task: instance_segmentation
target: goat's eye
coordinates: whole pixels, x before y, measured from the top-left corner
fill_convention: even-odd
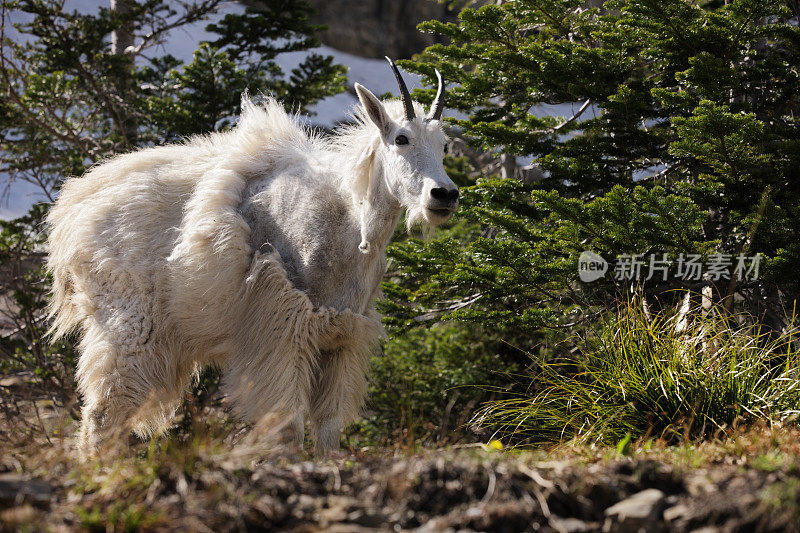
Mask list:
[[[445,144],[443,150],[446,155],[449,151],[449,148],[447,144]]]
[[[400,135],[396,137],[395,142],[398,145],[406,145],[409,143],[408,138],[404,135]]]

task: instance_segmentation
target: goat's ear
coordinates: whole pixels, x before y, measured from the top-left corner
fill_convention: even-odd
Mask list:
[[[362,105],[366,111],[369,117],[382,133],[385,135],[391,132],[392,122],[380,100],[370,91],[360,84],[355,83],[355,90]]]

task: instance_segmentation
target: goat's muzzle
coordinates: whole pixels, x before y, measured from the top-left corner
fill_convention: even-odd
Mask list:
[[[443,219],[449,218],[458,208],[458,204],[459,192],[458,188],[449,189],[442,187],[435,187],[430,190],[430,195],[426,207],[428,211],[437,217]]]

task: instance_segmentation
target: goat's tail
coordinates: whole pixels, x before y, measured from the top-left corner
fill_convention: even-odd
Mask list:
[[[74,220],[74,213],[66,196],[62,190],[61,196],[51,208],[46,221],[46,226],[48,233],[48,254],[45,267],[52,280],[51,293],[47,308],[47,318],[52,322],[47,333],[52,340],[56,340],[68,334],[77,328],[85,316],[78,301],[79,295],[75,287],[71,265],[74,258],[73,250],[75,246],[73,232],[70,227]]]
[[[76,296],[70,275],[65,269],[48,266],[52,279],[51,297],[47,307],[48,317],[52,321],[47,333],[52,340],[58,340],[76,329],[85,316],[80,307],[75,301]]]

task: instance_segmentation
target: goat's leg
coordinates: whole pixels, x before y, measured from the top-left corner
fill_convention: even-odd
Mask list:
[[[293,418],[289,427],[289,432],[288,436],[290,444],[295,448],[302,449],[305,435],[305,429],[304,418],[302,414],[295,414],[294,418]]]
[[[236,318],[231,342],[232,349],[223,369],[223,385],[238,415],[245,420],[255,422],[268,421],[284,427],[290,434],[288,440],[301,446],[303,441],[303,418],[308,411],[308,399],[316,356],[316,347],[309,329],[313,326],[313,307],[306,294],[295,289],[287,279],[279,257],[274,253],[263,254],[256,252],[244,283],[243,289],[236,302]]]
[[[178,359],[167,353],[155,353],[146,336],[138,338],[134,335],[122,335],[107,324],[123,323],[130,325],[130,313],[126,314],[127,322],[112,318],[114,313],[107,309],[109,321],[101,322],[96,317],[87,318],[84,323],[84,337],[81,342],[77,372],[78,386],[83,398],[82,423],[79,438],[79,446],[84,457],[93,456],[104,444],[119,443],[133,430],[141,437],[149,437],[167,426],[179,404],[193,372],[194,365],[180,365]]]
[[[304,415],[308,410],[306,398],[307,383],[310,382],[311,371],[308,364],[297,364],[303,357],[292,351],[278,352],[271,350],[268,345],[264,350],[249,352],[236,351],[228,360],[223,370],[223,389],[230,400],[237,415],[245,421],[255,422],[259,431],[268,431],[280,427],[281,440],[297,447],[302,447],[304,436]],[[252,360],[240,357],[246,353],[254,354]]]
[[[312,392],[311,403],[312,429],[316,450],[324,454],[336,451],[339,447],[339,441],[343,425],[355,419],[363,402],[367,387],[366,373],[369,362],[369,352],[353,352],[339,350],[331,352],[323,352],[320,357],[321,367]]]
[[[100,379],[87,382],[80,387],[83,397],[82,422],[79,437],[79,449],[84,457],[93,457],[104,445],[122,444],[129,433],[134,432],[141,438],[148,438],[167,427],[181,401],[183,390],[189,379],[189,375],[179,384],[174,384],[169,388],[160,386],[156,380],[141,374],[139,370],[125,367],[112,370]],[[139,358],[135,355],[124,357]]]
[[[127,357],[99,334],[96,328],[92,328],[82,341],[77,373],[79,389],[83,397],[82,422],[78,440],[79,450],[85,458],[94,457],[102,446],[119,444],[133,428],[135,416],[147,399],[137,388],[128,366]]]
[[[121,437],[126,429],[130,431],[132,427],[130,423],[134,413],[139,408],[125,375],[125,360],[114,343],[109,340],[109,335],[99,323],[89,317],[84,323],[85,332],[79,348],[80,353],[76,374],[79,390],[83,398],[82,422],[78,440],[79,449],[82,455],[87,458],[95,455],[101,445],[111,441],[113,437]]]
[[[320,367],[317,373],[310,400],[313,434],[317,450],[322,453],[329,453],[338,449],[342,427],[356,418],[362,405],[367,388],[367,373],[372,350],[383,333],[378,317],[355,314],[348,310],[342,311],[322,310],[318,312],[320,328],[320,346],[324,348],[319,357]]]

